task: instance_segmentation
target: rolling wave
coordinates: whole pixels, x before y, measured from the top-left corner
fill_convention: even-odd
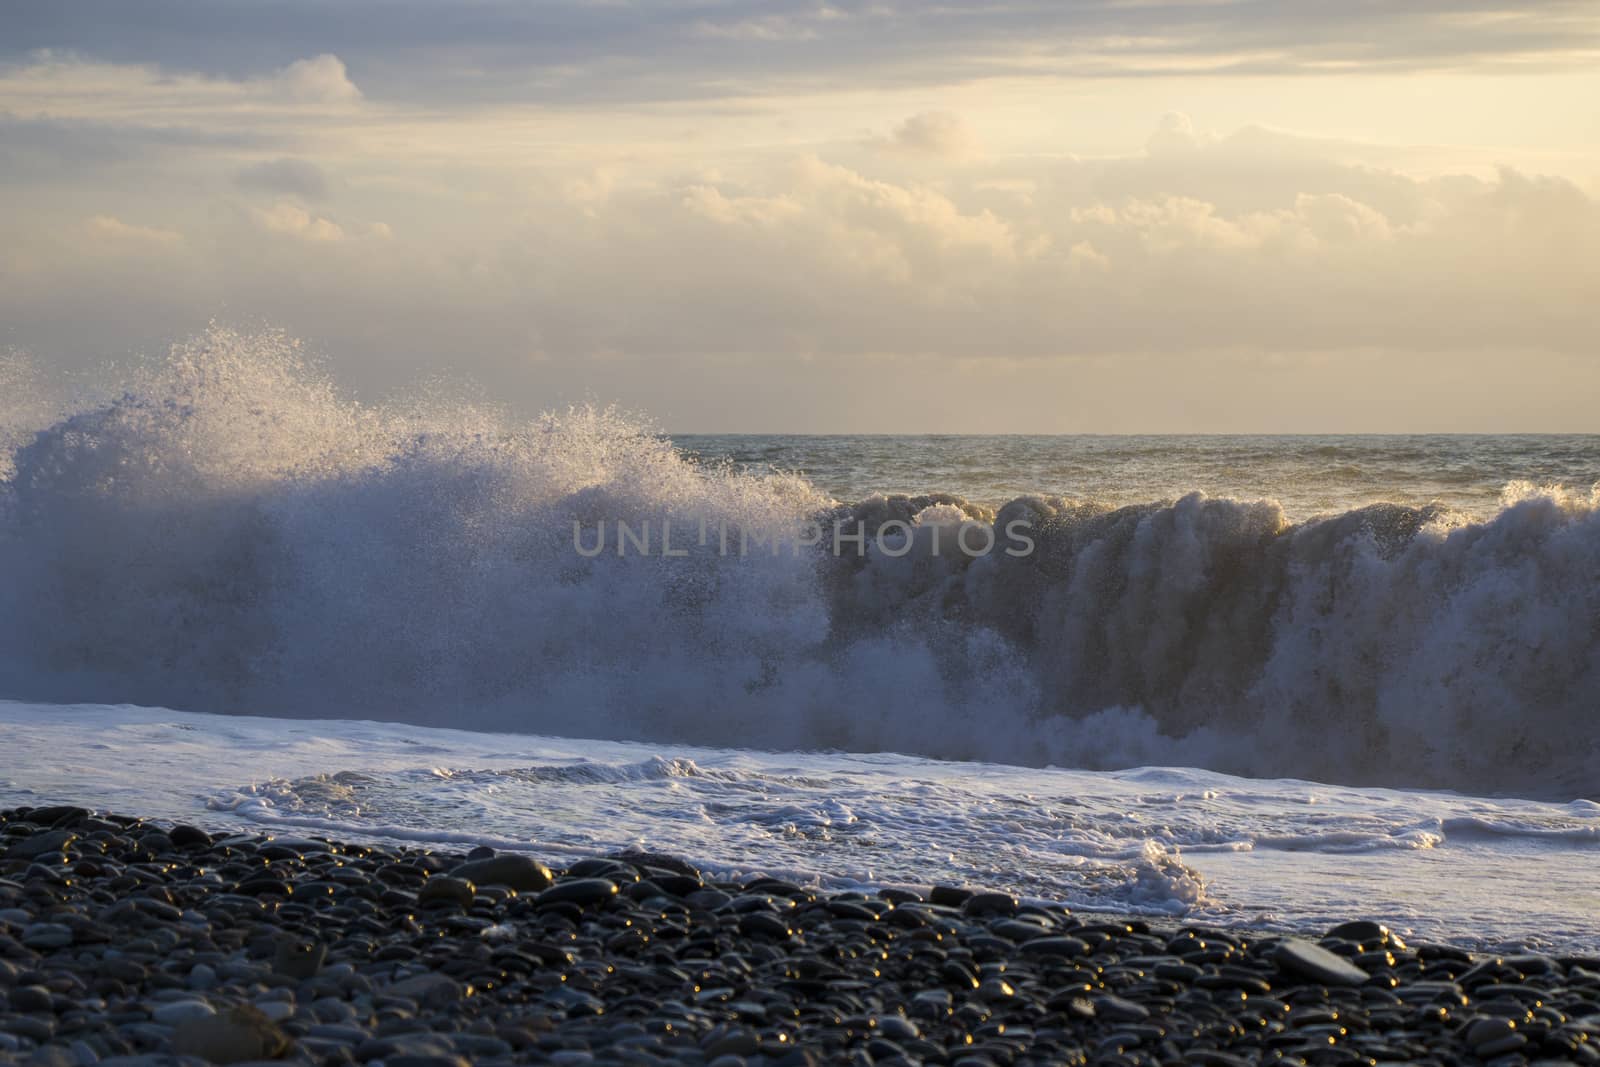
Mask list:
[[[1514,487],[1498,515],[1478,522],[1437,507],[1372,506],[1296,524],[1273,502],[1189,496],[1135,507],[1030,495],[993,510],[945,493],[837,503],[800,477],[697,464],[634,418],[584,407],[519,425],[466,405],[360,406],[317,377],[284,338],[212,331],[144,372],[124,393],[48,416],[14,403],[0,461],[0,695],[22,699],[151,704],[198,710],[393,720],[488,729],[781,749],[889,750],[936,757],[1105,768],[1152,764],[1203,766],[1246,775],[1572,796],[1600,794],[1594,723],[1600,697],[1600,501],[1592,490]],[[661,531],[668,521],[685,534],[678,555],[579,551],[606,524]],[[862,548],[796,544],[794,531],[840,525],[895,532]],[[1019,522],[1030,551],[967,554],[955,539],[1002,537]],[[706,529],[750,534],[756,550],[725,555]]]

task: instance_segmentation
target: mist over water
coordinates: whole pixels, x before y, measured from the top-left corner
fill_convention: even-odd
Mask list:
[[[75,402],[56,399],[19,364],[8,367],[0,419],[0,698],[147,704],[206,711],[374,719],[564,735],[786,749],[835,748],[1085,768],[1188,764],[1248,775],[1568,796],[1600,795],[1594,719],[1600,708],[1600,438],[693,438],[686,453],[634,418],[583,408],[520,423],[462,402],[357,405],[316,374],[285,337],[213,331],[134,373],[122,389]],[[670,520],[782,534],[811,519],[901,520],[917,528],[908,555],[779,551],[727,557],[689,540],[686,557],[578,555],[572,525]],[[1028,521],[1036,547],[1028,556],[932,554],[945,529]]]

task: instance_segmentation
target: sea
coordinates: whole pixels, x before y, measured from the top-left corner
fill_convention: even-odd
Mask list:
[[[587,405],[525,418],[450,394],[358,403],[283,335],[214,329],[101,385],[58,388],[16,360],[0,366],[0,806],[72,802],[219,828],[533,852],[548,862],[636,847],[680,854],[723,876],[767,873],[827,887],[986,885],[1088,911],[1310,933],[1347,918],[1377,918],[1404,935],[1476,948],[1600,952],[1600,436],[913,436],[701,435],[664,432],[645,416]]]

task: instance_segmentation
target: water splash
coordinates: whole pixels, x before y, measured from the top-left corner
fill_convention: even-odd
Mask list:
[[[786,749],[892,750],[941,757],[1074,766],[1201,765],[1244,774],[1573,795],[1600,793],[1592,718],[1600,700],[1600,501],[1593,492],[1513,485],[1499,514],[1476,522],[1442,508],[1377,505],[1295,525],[1277,504],[1203,497],[1125,507],[1047,496],[1023,496],[994,511],[945,493],[838,504],[800,477],[695,463],[637,418],[583,407],[521,423],[473,403],[361,405],[343,396],[285,336],[213,330],[139,372],[118,394],[41,423],[36,406],[9,411],[0,493],[0,695],[40,700],[90,700],[277,715],[373,718],[560,734]],[[776,538],[808,521],[904,521],[911,531],[905,555],[778,551],[728,558],[694,541],[683,558],[577,554],[572,525],[670,520],[685,531],[705,522]],[[954,531],[1027,521],[1035,550],[1022,557],[949,551]]]

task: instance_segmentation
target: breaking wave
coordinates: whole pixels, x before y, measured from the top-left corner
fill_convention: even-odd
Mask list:
[[[1576,796],[1600,794],[1595,723],[1600,693],[1600,501],[1592,490],[1512,487],[1499,514],[1479,523],[1440,509],[1377,505],[1294,525],[1276,503],[1191,496],[1127,508],[1040,495],[1014,500],[996,512],[944,493],[839,504],[796,475],[753,475],[692,462],[638,419],[585,407],[521,424],[466,404],[364,406],[339,395],[282,336],[212,331],[144,370],[120,394],[51,413],[13,398],[0,413],[0,695],[22,699],[134,703],[275,715],[389,719],[486,729],[782,749],[888,750],[937,757],[1100,768],[1149,764],[1201,766],[1247,775]],[[901,521],[913,529],[902,554],[783,550],[728,557],[691,540],[683,557],[577,553],[573,525],[670,520],[686,530],[706,521],[772,538],[812,520]],[[1035,549],[1024,556],[934,551],[966,523],[999,530],[1025,520]]]

